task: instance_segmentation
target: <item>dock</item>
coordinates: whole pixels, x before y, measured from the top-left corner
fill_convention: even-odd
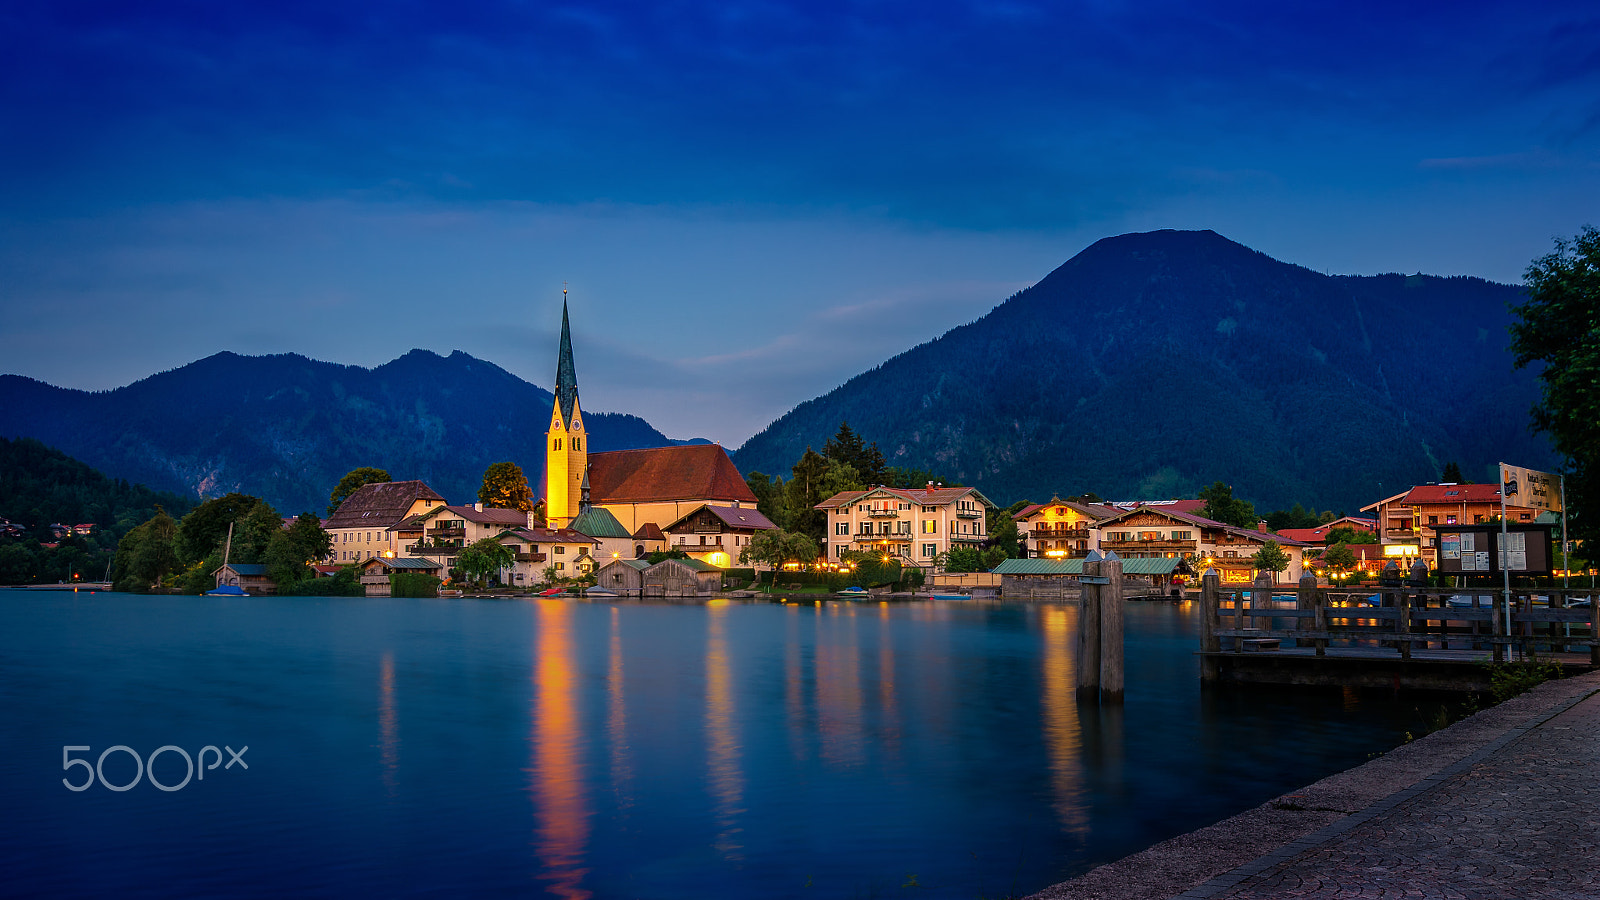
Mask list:
[[[1560,665],[1571,674],[1600,669],[1600,592],[1593,588],[1516,588],[1509,595],[1498,589],[1432,587],[1396,581],[1376,587],[1322,588],[1309,576],[1293,587],[1275,586],[1264,575],[1248,587],[1222,588],[1213,573],[1201,581],[1201,678],[1207,684],[1264,684],[1467,691],[1487,690],[1489,671],[1483,664],[1536,659]]]

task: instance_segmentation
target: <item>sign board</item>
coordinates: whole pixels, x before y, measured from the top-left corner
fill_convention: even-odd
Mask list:
[[[1553,557],[1550,525],[1527,523],[1509,523],[1503,547],[1499,524],[1430,526],[1438,535],[1438,571],[1442,574],[1488,576],[1507,572],[1526,575],[1551,575]]]
[[[1555,512],[1562,512],[1560,475],[1518,467],[1500,463],[1500,475],[1505,501],[1508,506],[1517,506]]]

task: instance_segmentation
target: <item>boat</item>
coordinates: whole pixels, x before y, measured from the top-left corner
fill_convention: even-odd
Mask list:
[[[864,597],[869,595],[868,591],[858,586],[854,586],[848,588],[842,589],[836,592],[838,596],[853,597]]]
[[[615,598],[619,596],[618,592],[603,588],[596,587],[587,589],[584,593],[585,597],[598,598]]]

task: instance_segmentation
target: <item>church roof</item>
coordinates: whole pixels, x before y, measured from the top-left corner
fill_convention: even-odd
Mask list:
[[[611,451],[589,454],[588,465],[592,502],[596,504],[657,502],[674,500],[739,501],[755,505],[757,499],[723,448],[715,444],[690,444],[649,449]]]
[[[611,512],[601,507],[592,506],[582,512],[568,524],[568,528],[591,538],[620,538],[627,539],[633,537],[630,533]]]
[[[324,529],[353,528],[385,528],[397,523],[406,516],[414,502],[420,499],[444,501],[443,497],[418,480],[366,484],[346,498],[332,516],[323,522]]]
[[[577,382],[574,364],[567,307],[564,295],[563,306],[563,315],[556,381],[555,395],[560,407],[563,425],[570,426],[574,407],[577,399]]]

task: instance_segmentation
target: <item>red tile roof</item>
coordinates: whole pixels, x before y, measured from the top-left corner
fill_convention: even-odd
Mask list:
[[[1439,504],[1459,504],[1465,502],[1499,502],[1501,487],[1497,484],[1437,484],[1416,486],[1411,489],[1400,502],[1403,505]]]
[[[715,444],[692,444],[651,449],[612,451],[589,454],[587,471],[592,502],[596,504],[657,502],[676,500],[735,501],[755,505],[757,499],[723,448]]]
[[[988,506],[995,505],[973,487],[954,487],[913,489],[877,487],[866,490],[841,492],[816,505],[816,509],[830,509],[849,504],[873,494],[891,495],[916,505],[938,506],[947,504],[970,494],[977,497]]]
[[[572,529],[529,528],[524,526],[510,529],[498,537],[510,534],[520,539],[532,542],[557,543],[573,543],[598,545],[598,540],[582,534]]]
[[[1101,519],[1126,511],[1109,505],[1088,503],[1077,501],[1052,500],[1048,503],[1032,504],[1013,514],[1013,518],[1019,522],[1031,516],[1040,510],[1053,506],[1066,506],[1094,519]]]
[[[408,513],[411,506],[417,499],[445,501],[443,497],[419,480],[366,484],[345,500],[334,514],[323,523],[324,529],[372,527],[384,528],[397,523]]]
[[[1279,529],[1278,534],[1291,539],[1311,543],[1323,543],[1330,531],[1336,528],[1344,528],[1359,532],[1374,532],[1376,528],[1375,523],[1369,520],[1346,517],[1313,528],[1291,529]]]
[[[652,522],[647,522],[640,526],[633,534],[633,539],[637,540],[656,541],[665,541],[666,537],[658,525]]]

